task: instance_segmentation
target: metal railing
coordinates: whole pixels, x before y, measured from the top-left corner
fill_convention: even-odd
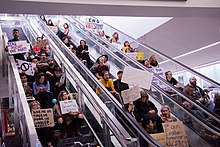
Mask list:
[[[77,85],[79,91],[79,88],[83,95],[79,95],[80,99],[84,101],[86,99],[92,104],[93,108],[98,114],[100,118],[105,125],[107,125],[107,128],[111,130],[111,131],[120,143],[123,146],[127,146],[126,144],[130,144],[134,141],[131,140],[132,138],[127,132],[120,124],[117,120],[112,114],[109,110],[95,93],[81,76],[80,74],[75,68],[72,63],[70,63],[64,54],[61,52],[62,48],[66,48],[65,46],[59,47],[54,43],[59,38],[55,39],[50,37],[53,33],[49,28],[45,27],[44,26],[44,30],[38,28],[38,32],[39,30],[43,35],[43,32],[48,40],[49,38],[50,45],[52,49],[53,54],[54,58],[56,55],[56,59],[61,60],[58,62],[62,63],[62,65],[65,69],[65,70],[71,78],[73,80],[69,80],[73,82],[72,85]],[[82,62],[76,60],[74,64],[80,64],[81,67]],[[32,19],[32,20],[36,19],[35,17],[31,17],[28,19]],[[125,142],[126,139],[126,143]]]

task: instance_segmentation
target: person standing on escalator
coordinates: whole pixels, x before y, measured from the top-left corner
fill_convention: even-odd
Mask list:
[[[9,42],[13,42],[20,41],[19,36],[19,30],[15,28],[14,30],[13,28],[12,34],[14,38],[7,41]],[[14,59],[16,60],[17,59],[21,60],[25,60],[24,53],[19,53],[17,54],[13,54]],[[6,45],[5,51],[8,52],[8,48]]]

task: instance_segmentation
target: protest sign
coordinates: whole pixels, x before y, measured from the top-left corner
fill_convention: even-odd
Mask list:
[[[85,22],[85,28],[89,30],[102,30],[103,28],[103,22],[95,18],[89,17],[88,17]]]
[[[79,112],[78,107],[76,100],[63,100],[65,101],[60,101],[60,105],[62,114],[66,114],[70,112]]]
[[[32,110],[32,115],[35,127],[37,128],[52,127],[54,126],[54,124],[53,111],[50,107],[50,109],[42,109]]]
[[[138,86],[135,86],[126,90],[121,91],[121,93],[123,100],[124,104],[126,104],[132,101],[134,101],[140,98],[141,97],[140,93],[139,88]]]
[[[40,40],[36,41],[36,47],[40,48],[38,47],[44,47],[48,45],[49,43],[48,39],[43,39],[45,40]]]
[[[159,76],[163,77],[164,78],[165,78],[164,73],[164,72],[163,68],[154,67],[153,66],[152,71]],[[159,80],[154,77],[153,78],[152,82],[154,83],[161,88],[166,89],[167,86],[163,84],[163,82]]]
[[[126,53],[126,55],[135,60],[137,60],[137,52],[134,52],[130,53]]]
[[[155,134],[150,134],[153,138],[162,144],[166,146],[167,146],[166,134],[164,133],[159,133]]]
[[[153,74],[148,72],[149,71],[145,71],[131,67],[127,66],[124,68],[122,80],[121,81],[125,83],[138,85],[139,87],[147,89],[150,89],[151,84],[153,76]]]
[[[17,63],[16,63],[19,73],[25,73],[27,75],[34,76],[35,71],[34,68],[36,68],[36,64],[22,60],[18,60],[17,58]]]
[[[164,133],[166,134],[166,138],[168,147],[189,147],[187,136],[184,129],[183,123],[180,121],[176,121],[178,122],[173,122],[165,123],[161,124],[163,125]]]
[[[144,52],[137,52],[137,60],[144,60]]]
[[[56,26],[47,26],[55,33],[57,33],[58,29],[58,27]]]
[[[29,52],[29,48],[30,48],[27,42],[28,41],[17,41],[15,42],[9,42],[7,43],[8,51],[9,54],[15,54]]]

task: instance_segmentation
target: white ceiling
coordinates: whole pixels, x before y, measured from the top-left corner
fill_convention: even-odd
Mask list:
[[[144,38],[146,44],[171,57],[176,57],[196,50],[212,44],[220,41],[220,18],[174,18],[160,26],[152,31],[144,35],[142,39]],[[200,51],[181,57],[176,60],[192,68],[193,67],[220,60],[220,44],[217,44],[211,47],[208,47]],[[165,64],[162,66],[171,66]],[[173,69],[174,71],[179,69]]]
[[[60,14],[76,15],[111,16],[145,16],[152,17],[156,16],[161,17],[219,17],[220,11],[220,0],[188,0],[185,2],[176,2],[170,1],[166,2],[162,1],[132,0],[1,0],[0,9],[0,13],[18,13],[22,14],[26,13],[30,14],[55,14],[53,15]]]
[[[151,31],[164,23],[173,18],[171,17],[127,17],[109,16],[96,16],[99,20],[102,20],[106,23],[123,32],[125,32],[130,36],[136,39]],[[109,36],[110,35],[113,33],[109,34],[105,29],[105,34],[106,32]]]

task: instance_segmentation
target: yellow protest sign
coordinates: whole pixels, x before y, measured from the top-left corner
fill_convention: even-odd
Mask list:
[[[137,60],[144,60],[144,52],[137,52]]]
[[[180,121],[176,121],[178,122],[173,122],[165,123],[161,124],[163,125],[164,133],[166,134],[167,146],[170,147],[189,147],[187,136],[184,129],[183,123]]]
[[[159,133],[155,134],[150,134],[153,138],[162,144],[166,146],[167,146],[166,134],[164,133]]]
[[[34,123],[36,128],[52,127],[54,126],[53,110],[51,108],[49,109],[42,109],[32,110],[32,115]]]

